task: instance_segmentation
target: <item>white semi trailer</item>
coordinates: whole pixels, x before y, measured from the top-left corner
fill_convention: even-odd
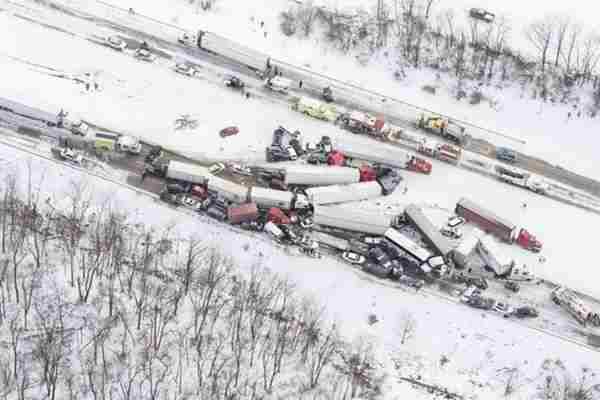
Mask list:
[[[291,185],[323,186],[328,185],[345,184],[358,183],[360,180],[360,174],[359,169],[355,168],[330,166],[296,165],[285,166],[285,176],[284,180],[286,184]]]
[[[308,208],[309,204],[305,195],[297,194],[291,192],[257,187],[252,187],[249,192],[249,201],[256,203],[259,207],[264,208],[276,207],[287,210]]]
[[[384,234],[385,238],[415,259],[419,264],[422,271],[426,273],[433,271],[440,275],[447,274],[448,270],[444,257],[435,255],[409,238],[393,228],[389,228]]]
[[[249,188],[245,186],[237,184],[233,182],[211,175],[208,180],[207,187],[208,191],[215,193],[228,200],[234,203],[238,203],[239,204],[247,202],[248,198],[248,192]]]
[[[173,179],[196,184],[203,184],[212,176],[207,168],[194,164],[171,160],[168,164],[166,174],[167,179]]]
[[[314,209],[313,219],[315,224],[356,232],[361,232],[367,234],[383,236],[390,227],[394,218],[393,216],[372,212],[362,210],[345,206],[322,206],[316,205]]]
[[[345,185],[335,185],[312,187],[305,190],[309,202],[314,205],[323,205],[366,200],[382,196],[383,195],[381,185],[375,181],[368,182],[362,182]]]
[[[261,73],[267,69],[270,57],[263,53],[254,50],[248,47],[239,44],[222,36],[206,31],[200,31],[198,34],[198,46],[203,49],[230,59]]]
[[[507,276],[515,264],[513,260],[501,252],[494,237],[489,234],[479,238],[477,250],[482,259],[488,267],[492,269],[497,276]]]

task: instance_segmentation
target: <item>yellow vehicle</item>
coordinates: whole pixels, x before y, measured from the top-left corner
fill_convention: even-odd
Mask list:
[[[94,141],[94,149],[99,152],[105,152],[114,151],[115,149],[115,141],[110,139],[104,138],[96,138]]]
[[[444,130],[448,127],[448,121],[438,116],[426,116],[422,113],[417,120],[417,126],[422,129],[432,130],[439,134],[443,134]]]
[[[300,112],[310,116],[314,118],[332,122],[337,118],[337,112],[335,107],[333,104],[329,104],[313,99],[305,97],[302,97],[295,99],[295,100],[292,106],[293,109]]]

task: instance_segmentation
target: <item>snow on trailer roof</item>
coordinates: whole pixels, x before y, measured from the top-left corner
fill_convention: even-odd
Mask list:
[[[421,208],[413,204],[409,204],[405,209],[405,214],[420,232],[428,243],[434,248],[436,252],[444,256],[448,255],[454,247],[451,242],[440,233],[438,229],[424,213]]]
[[[211,174],[210,174],[209,170],[205,167],[187,162],[182,162],[174,160],[170,160],[169,163],[169,170],[172,170],[190,175],[201,176],[207,179],[211,178],[215,177]]]
[[[348,240],[331,235],[326,233],[316,231],[312,233],[312,238],[318,242],[344,251],[350,249],[350,243]]]
[[[513,263],[513,259],[500,249],[498,245],[499,243],[495,238],[495,237],[489,234],[487,234],[479,238],[479,244],[485,248],[488,253],[492,254],[498,263],[503,266],[507,266]]]
[[[240,185],[235,183],[209,174],[208,183],[207,185],[209,190],[218,192],[222,196],[232,201],[242,203],[247,201],[248,193],[248,187]]]
[[[498,216],[491,211],[477,204],[466,198],[461,198],[457,204],[456,208],[461,207],[470,210],[483,217],[489,220],[495,221],[500,224],[501,224],[510,229],[514,229],[516,225],[513,223],[503,218]]]
[[[313,204],[322,205],[327,204],[348,202],[365,200],[381,196],[382,192],[381,186],[375,181],[363,182],[345,185],[334,185],[313,187],[308,189],[305,191],[309,199]]]
[[[423,263],[430,259],[434,255],[426,249],[420,246],[409,238],[399,232],[393,228],[388,228],[385,233],[384,236],[393,243]]]
[[[353,144],[346,140],[343,142],[335,144],[335,149],[352,158],[357,158],[397,167],[405,167],[408,160],[414,155],[400,148],[378,143],[371,143],[368,147],[363,144]]]
[[[369,212],[362,210],[345,206],[314,206],[314,210],[313,219],[315,224],[333,227],[346,230],[370,234],[383,236],[391,225],[393,218],[392,216],[379,213]]]
[[[483,232],[475,228],[472,233],[463,239],[460,243],[453,251],[464,256],[468,256],[475,248],[479,242],[479,238],[483,235]]]
[[[254,202],[260,203],[267,199],[271,202],[286,203],[290,203],[294,195],[288,191],[277,190],[255,186],[253,186],[251,190],[251,196]]]

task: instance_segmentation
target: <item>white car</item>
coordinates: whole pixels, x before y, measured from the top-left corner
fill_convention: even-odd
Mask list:
[[[64,160],[78,165],[82,164],[83,160],[82,156],[71,149],[67,148],[63,148],[60,152],[60,157]]]
[[[465,219],[461,217],[457,216],[454,216],[449,218],[446,225],[451,228],[455,228],[465,223]]]
[[[203,204],[200,202],[189,196],[181,196],[180,201],[181,205],[182,205],[195,211],[198,211],[203,209]]]
[[[89,125],[88,125],[84,122],[80,120],[79,120],[70,124],[70,128],[73,134],[79,135],[84,137],[87,136],[90,130]]]
[[[452,239],[460,239],[462,236],[462,232],[457,229],[453,227],[444,226],[440,231],[442,235],[443,235]]]
[[[125,50],[127,46],[126,42],[117,36],[110,36],[105,39],[105,41],[106,45],[116,50],[121,51]]]
[[[365,257],[357,253],[356,253],[349,251],[345,251],[342,255],[343,260],[344,260],[349,263],[355,265],[361,265],[365,263],[366,259]]]
[[[217,163],[213,164],[208,168],[210,173],[214,175],[216,175],[224,171],[225,169],[225,165],[222,163]]]
[[[175,72],[192,77],[196,75],[197,71],[195,67],[186,63],[177,63],[175,66]]]
[[[376,245],[382,242],[382,238],[378,237],[364,237],[363,239],[364,243],[372,245]]]
[[[251,176],[253,175],[251,170],[249,167],[234,163],[229,163],[227,166],[230,170],[231,171],[238,174],[246,176]]]
[[[474,286],[468,286],[462,293],[460,298],[461,302],[465,302],[464,303],[468,302],[470,298],[474,297],[481,296],[482,293],[480,289],[479,289]]]
[[[152,54],[150,51],[145,49],[140,48],[138,49],[137,49],[134,56],[138,59],[143,61],[152,62],[156,59],[156,55]]]

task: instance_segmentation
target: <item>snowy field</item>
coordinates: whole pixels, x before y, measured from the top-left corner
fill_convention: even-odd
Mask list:
[[[87,41],[0,14],[0,22],[11,31],[19,33],[19,45],[5,36],[0,37],[0,46],[5,56],[1,62],[6,73],[0,76],[0,87],[4,96],[50,111],[65,108],[99,125],[132,133],[191,155],[198,154],[249,160],[264,160],[264,146],[270,142],[273,129],[280,125],[301,130],[308,141],[314,141],[324,134],[330,135],[334,141],[346,137],[368,146],[370,139],[352,135],[327,124],[306,118],[285,106],[254,99],[248,100],[215,84],[199,79],[184,78],[169,70],[173,65],[147,64],[136,61],[129,55],[115,52]],[[548,260],[543,264],[538,264],[538,256],[514,246],[501,246],[520,264],[527,264],[538,276],[560,282],[596,297],[600,297],[600,289],[590,277],[596,274],[587,261],[594,258],[595,238],[592,228],[600,223],[600,216],[551,200],[436,161],[431,176],[405,173],[405,182],[409,189],[405,196],[402,188],[393,195],[378,202],[364,203],[370,207],[395,207],[396,213],[411,202],[435,206],[446,211],[444,217],[451,213],[457,200],[463,196],[486,205],[537,235],[544,245],[543,256]],[[38,72],[14,58],[51,67],[75,76],[82,76],[87,72],[92,73],[101,85],[101,91],[86,93],[80,83]],[[174,120],[185,113],[199,122],[195,130],[174,131]],[[242,131],[237,137],[219,138],[218,130],[229,125],[238,125]],[[64,45],[51,49],[43,45],[42,36]],[[525,211],[521,206],[524,202],[529,205]]]
[[[385,94],[422,107],[437,111],[525,140],[524,144],[491,135],[483,137],[525,153],[541,157],[553,163],[600,180],[600,171],[596,166],[600,159],[595,149],[600,143],[595,131],[598,125],[595,119],[584,118],[567,120],[567,113],[572,110],[569,106],[542,105],[529,99],[529,95],[523,97],[518,83],[500,90],[494,87],[486,87],[483,91],[486,96],[499,103],[493,110],[487,103],[473,106],[457,102],[444,93],[454,82],[443,77],[437,81],[432,71],[407,71],[408,77],[400,83],[391,78],[395,62],[393,54],[376,56],[366,67],[361,66],[352,55],[343,55],[327,46],[318,38],[314,36],[307,40],[286,37],[279,31],[279,14],[294,3],[286,0],[250,1],[221,0],[214,11],[203,13],[185,1],[130,1],[125,4],[117,0],[107,1],[121,7],[133,7],[137,12],[193,31],[201,28],[215,32],[281,59]],[[502,2],[461,0],[450,4],[433,3],[437,10],[450,7],[460,19],[470,6],[487,7],[497,14],[507,13],[512,19],[512,35],[524,48],[523,29],[533,20],[547,14],[573,15],[590,28],[595,25],[594,12],[582,12],[598,6],[594,4],[555,2],[541,4],[541,0],[522,5],[514,1]],[[376,2],[365,0],[352,0],[348,1],[322,0],[319,4],[344,7],[359,5],[371,10]],[[94,0],[61,0],[64,4],[83,9],[98,9]],[[442,87],[441,94],[432,96],[419,89],[426,84],[434,84]],[[260,20],[265,22],[264,30],[259,27]],[[582,100],[590,94],[582,93]],[[141,18],[131,17],[139,22]]]
[[[546,358],[561,359],[575,372],[580,366],[600,366],[600,355],[487,313],[483,314],[472,309],[407,289],[396,288],[361,273],[331,258],[316,260],[289,255],[266,240],[230,231],[206,218],[181,214],[144,196],[53,163],[30,156],[0,144],[1,179],[8,173],[17,169],[23,174],[31,164],[33,188],[41,190],[42,198],[49,197],[54,204],[67,194],[74,183],[84,180],[87,188],[92,188],[98,206],[108,200],[130,214],[132,222],[138,221],[155,226],[175,226],[175,231],[187,235],[194,233],[201,234],[206,243],[220,247],[234,258],[246,269],[256,262],[290,277],[302,293],[313,295],[327,306],[328,315],[338,320],[343,334],[348,338],[365,335],[374,343],[388,376],[384,389],[385,398],[393,399],[400,395],[409,395],[411,399],[430,398],[425,393],[412,391],[406,384],[397,383],[397,374],[422,376],[423,381],[442,384],[454,391],[464,394],[469,393],[480,399],[499,398],[503,389],[503,379],[499,371],[505,368],[518,368],[520,372],[519,388],[515,398],[530,399],[538,381],[539,367]],[[417,320],[414,335],[404,345],[400,345],[399,328],[407,312]],[[370,326],[367,322],[368,314],[376,314],[379,322]],[[442,366],[439,361],[444,355],[449,361]]]

